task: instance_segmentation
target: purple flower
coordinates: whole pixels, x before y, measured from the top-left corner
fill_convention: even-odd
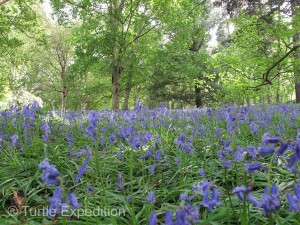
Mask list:
[[[276,153],[278,153],[276,154],[282,156],[284,153],[288,148],[289,147],[289,143],[287,142],[283,143],[282,141],[280,148],[278,149]]]
[[[55,190],[52,198],[49,198],[48,200],[50,204],[48,211],[48,215],[52,217],[53,217],[57,214],[61,214],[61,212],[67,210],[68,205],[65,203],[63,203],[62,196],[62,187],[60,186],[58,186]]]
[[[177,157],[174,159],[176,164],[179,165],[180,163],[180,161]]]
[[[50,128],[48,124],[49,123],[43,122],[42,122],[40,127],[41,129],[44,133],[43,138],[44,142],[48,143],[49,142],[48,137],[51,132]]]
[[[262,155],[263,154],[272,154],[276,151],[272,148],[268,147],[260,147],[258,150],[258,154]]]
[[[124,177],[123,179],[122,174],[123,173],[119,172],[118,173],[116,181],[116,185],[117,187],[120,191],[124,191]]]
[[[67,203],[71,205],[73,209],[77,209],[80,208],[80,204],[79,206],[78,201],[76,195],[74,193],[70,193],[67,197]]]
[[[149,174],[152,174],[150,175],[154,174],[154,169],[155,171],[156,164],[155,163],[153,164],[149,167]]]
[[[207,208],[211,211],[213,211],[215,207],[216,207],[221,204],[219,200],[220,194],[218,190],[218,188],[214,188],[212,192],[212,194],[211,198],[209,197],[210,193],[210,190],[208,189],[206,189],[204,193],[204,197],[202,202],[200,202],[200,204]]]
[[[186,139],[186,135],[182,133],[181,133],[178,138],[174,141],[174,144],[179,145],[181,145],[185,143]]]
[[[195,196],[189,196],[185,193],[183,193],[181,194],[179,199],[184,201],[191,202],[194,197]]]
[[[87,193],[92,193],[93,192],[93,188],[90,184],[87,189]]]
[[[251,187],[247,187],[243,185],[235,188],[234,188],[232,192],[233,194],[237,194],[238,198],[242,201],[244,201],[244,195],[246,196],[250,193]]]
[[[227,169],[231,169],[230,168],[232,164],[233,163],[229,160],[224,160],[226,161],[222,161],[223,166]]]
[[[245,164],[244,168],[247,173],[251,173],[256,171],[257,170],[261,169],[262,167],[262,165],[258,162],[255,162],[251,163],[245,163]]]
[[[157,225],[157,220],[156,213],[154,212],[152,212],[150,216],[149,225]]]
[[[80,169],[79,168],[78,174],[75,179],[77,183],[81,177],[86,173],[87,169],[87,165],[89,162],[90,158],[92,154],[92,152],[90,148],[86,145],[85,146],[85,147],[88,153]]]
[[[11,146],[14,147],[16,145],[17,141],[19,138],[18,134],[15,134],[11,136],[11,140],[12,140]]]
[[[205,194],[204,193],[208,187],[210,187],[213,183],[212,181],[206,180],[208,181],[204,181],[201,185],[197,184],[198,185],[193,185],[192,190],[191,188],[192,193],[195,189],[201,194]]]
[[[265,133],[264,135],[263,133],[262,141],[263,145],[265,145],[269,143],[278,143],[280,142],[280,138],[278,137],[270,137],[269,133]]]
[[[52,165],[48,162],[48,158],[46,158],[39,164],[39,168],[43,170],[42,175],[42,181],[48,186],[56,185],[60,183],[59,182],[58,178],[60,174],[60,172],[56,169],[54,165]]]
[[[126,196],[124,197],[125,201],[131,202],[132,198],[131,196]]]
[[[152,156],[153,152],[152,148],[151,150],[150,148],[149,151],[145,154],[141,156],[140,155],[140,159],[147,159]]]
[[[177,220],[172,224],[177,224],[181,225],[181,224],[185,225],[192,224],[197,224],[200,217],[199,211],[197,207],[196,206],[192,206],[189,204],[190,205],[182,206],[176,213],[176,218]],[[169,224],[171,224],[170,222]]]
[[[254,204],[255,207],[258,207],[263,209],[263,215],[267,217],[269,212],[274,211],[276,211],[280,206],[280,197],[278,191],[278,189],[276,185],[274,185],[271,187],[270,194],[267,185],[265,188],[264,194],[260,203],[258,200],[256,200],[250,193],[247,197],[250,202]]]
[[[143,139],[141,135],[134,135],[133,137],[132,135],[129,141],[130,146],[137,150],[139,150],[142,145],[142,143]]]
[[[255,159],[257,154],[257,152],[254,146],[250,145],[249,147],[248,145],[247,151],[249,155],[252,159]]]
[[[165,225],[174,225],[173,222],[173,215],[171,211],[169,209],[166,213],[165,221]]]
[[[157,161],[161,161],[162,155],[162,150],[159,150],[155,152],[155,157]]]
[[[290,207],[289,210],[289,211],[294,212],[300,212],[300,184],[296,184],[295,187],[295,192],[294,190],[295,194],[294,195],[292,194],[288,194],[287,197],[288,202]]]
[[[154,192],[150,191],[152,192],[149,192],[146,198],[146,201],[151,204],[155,203],[156,201],[155,195]]]

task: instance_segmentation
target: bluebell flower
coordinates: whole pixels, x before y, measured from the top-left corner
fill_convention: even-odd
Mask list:
[[[153,164],[149,167],[149,174],[152,174],[150,175],[154,174],[154,169],[155,171],[156,164],[155,163]]]
[[[93,188],[90,184],[87,189],[87,193],[92,193],[93,192]]]
[[[126,196],[124,197],[125,201],[131,202],[132,198],[131,196]]]
[[[146,198],[146,201],[151,204],[155,203],[156,201],[155,195],[154,192],[150,191],[152,192],[149,192]]]
[[[60,186],[58,186],[55,190],[53,194],[53,197],[48,199],[50,205],[47,211],[49,216],[53,217],[62,213],[62,211],[63,211],[67,210],[68,206],[68,204],[67,203],[63,203],[62,194],[62,187]]]
[[[157,161],[161,161],[162,157],[162,150],[159,150],[155,152],[155,158]]]
[[[129,141],[130,146],[137,150],[139,150],[142,145],[143,140],[142,136],[138,134],[138,135],[131,136],[131,137]]]
[[[44,132],[43,139],[45,143],[48,143],[49,142],[48,137],[51,132],[50,128],[48,124],[49,123],[43,122],[42,122],[40,127],[43,132]]]
[[[181,224],[185,225],[192,224],[197,224],[199,219],[200,219],[200,215],[199,210],[196,206],[192,206],[189,204],[190,205],[182,206],[176,213],[176,218],[177,220],[173,223],[176,224],[181,225]]]
[[[56,169],[54,165],[53,165],[48,162],[48,158],[46,158],[39,164],[39,168],[43,170],[42,175],[42,181],[48,186],[57,185],[59,184],[59,180],[58,178],[60,174],[60,172]]]
[[[217,154],[219,160],[221,160],[225,158],[226,156],[226,154],[223,150],[219,150]]]
[[[232,162],[229,160],[224,160],[226,161],[222,161],[223,166],[227,169],[230,169],[232,165]]]
[[[272,148],[270,147],[259,147],[258,152],[258,154],[262,155],[265,154],[272,154],[276,151]]]
[[[153,153],[153,150],[151,149],[149,149],[147,153],[141,156],[140,155],[140,159],[147,159],[151,157]]]
[[[191,189],[192,193],[195,189],[196,190],[201,194],[205,194],[204,193],[211,185],[213,185],[213,182],[208,180],[204,181],[200,186],[200,184],[194,185],[193,186]]]
[[[258,207],[263,209],[263,215],[267,217],[269,212],[274,211],[276,211],[280,206],[280,197],[278,191],[278,189],[276,185],[274,185],[271,187],[270,194],[267,185],[265,188],[264,194],[260,202],[257,200],[250,194],[247,197],[250,202],[254,204],[255,207]]]
[[[288,149],[289,145],[289,143],[287,142],[281,142],[281,145],[279,149],[277,150],[276,154],[282,156],[287,149]]]
[[[184,144],[187,139],[185,134],[181,133],[179,136],[179,138],[178,136],[176,140],[175,138],[174,144],[179,145],[180,145]]]
[[[174,159],[176,164],[179,165],[180,163],[180,161],[177,157]]]
[[[221,204],[219,200],[220,194],[217,187],[212,190],[212,195],[210,199],[210,190],[208,189],[206,189],[204,193],[204,197],[202,202],[200,202],[200,204],[207,208],[211,211],[212,211],[218,206]]]
[[[194,197],[195,196],[189,196],[185,193],[183,193],[181,194],[179,199],[184,201],[191,202]]]
[[[11,146],[14,147],[15,147],[15,146],[17,142],[17,141],[19,138],[18,134],[15,134],[11,136],[11,142],[12,140]]]
[[[254,146],[250,145],[251,146],[248,146],[247,150],[246,150],[248,154],[250,157],[250,158],[255,159],[257,154],[257,152]]]
[[[77,183],[81,177],[85,174],[87,170],[87,166],[91,157],[92,153],[91,149],[86,145],[85,147],[88,153],[81,167],[78,172],[77,177],[76,175],[75,179]]]
[[[116,181],[116,185],[117,187],[120,191],[124,191],[124,177],[123,179],[122,174],[123,173],[119,172],[118,173]]]
[[[243,185],[242,186],[236,187],[234,188],[232,192],[233,194],[237,194],[238,198],[242,201],[244,201],[244,195],[247,196],[250,192],[251,191],[251,187],[247,187]]]
[[[269,143],[275,144],[273,143],[278,143],[280,142],[280,138],[278,137],[270,137],[269,133],[265,133],[264,135],[263,133],[262,142],[264,145],[265,145]]]
[[[201,176],[205,178],[206,176],[205,170],[202,168],[199,170],[199,173]]]
[[[251,173],[256,171],[262,168],[262,165],[258,162],[253,162],[251,163],[245,163],[244,168],[247,173]]]
[[[288,202],[290,207],[289,210],[289,211],[294,212],[300,212],[300,185],[298,182],[295,186],[295,190],[294,193],[296,194],[292,195],[294,194],[288,194],[287,197]]]
[[[157,220],[156,213],[154,212],[152,212],[150,216],[149,225],[157,225]]]
[[[72,207],[72,209],[76,209],[80,208],[80,205],[78,204],[78,200],[75,194],[74,193],[70,193],[67,197],[67,203],[71,205]]]
[[[173,215],[171,211],[169,209],[166,213],[165,221],[165,225],[174,225],[173,222]]]

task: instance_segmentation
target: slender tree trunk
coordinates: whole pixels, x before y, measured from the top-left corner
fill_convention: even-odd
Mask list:
[[[280,103],[280,97],[279,90],[277,90],[276,95],[276,103]]]
[[[62,91],[62,100],[61,111],[64,112],[66,111],[66,107],[67,93],[67,87],[65,86],[63,86]]]
[[[295,63],[294,68],[295,86],[296,99],[296,103],[300,103],[300,69],[297,61],[300,60],[300,52],[298,48],[295,53],[295,60],[294,58]],[[297,12],[295,8],[296,7],[298,6],[298,0],[291,0],[292,15],[292,19],[294,19],[296,16]],[[299,45],[300,37],[300,31],[293,36],[293,44],[295,47],[298,43]]]
[[[123,71],[123,69],[121,66],[117,65],[118,66],[113,66],[112,71],[112,110],[117,111],[120,109],[120,78]]]
[[[125,95],[123,107],[124,110],[128,110],[129,108],[129,100],[131,89],[131,79],[130,77],[127,81],[125,91]]]
[[[195,99],[196,107],[198,108],[203,106],[201,95],[201,90],[196,84],[195,87],[196,101]]]
[[[250,99],[247,95],[246,99],[246,103],[249,108],[250,105]]]

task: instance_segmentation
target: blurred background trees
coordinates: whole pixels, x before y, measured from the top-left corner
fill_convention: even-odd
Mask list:
[[[213,0],[136,0],[67,0],[35,1],[1,0],[0,5],[0,102],[11,98],[13,93],[20,92],[29,93],[43,100],[45,109],[69,110],[90,109],[132,109],[137,98],[143,103],[151,108],[158,107],[161,102],[171,108],[212,106],[230,104],[245,105],[279,103],[293,101],[300,102],[300,34],[299,0],[257,1]]]

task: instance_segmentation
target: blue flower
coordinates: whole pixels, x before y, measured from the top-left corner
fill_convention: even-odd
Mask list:
[[[260,147],[258,150],[258,154],[262,155],[263,154],[272,154],[276,151],[272,148],[268,147]]]
[[[276,211],[280,206],[280,197],[278,191],[278,189],[276,185],[274,185],[271,187],[270,194],[267,185],[265,188],[264,194],[260,203],[258,200],[256,200],[250,193],[247,197],[250,202],[254,204],[255,207],[258,207],[263,209],[263,215],[267,217],[269,212],[274,211]]]
[[[189,196],[185,193],[183,193],[181,194],[179,199],[185,201],[191,202],[194,197],[195,196]]]
[[[70,193],[67,197],[67,203],[71,205],[73,209],[77,209],[80,208],[80,204],[79,206],[78,201],[76,195],[74,193]]]
[[[200,202],[200,204],[207,208],[211,211],[213,211],[215,207],[216,207],[221,204],[219,200],[220,194],[218,190],[218,188],[214,188],[212,192],[212,194],[211,198],[209,197],[210,193],[210,190],[208,189],[206,189],[204,193],[204,197],[202,202]]]
[[[153,164],[149,167],[149,174],[152,174],[150,175],[154,174],[154,169],[155,171],[156,164],[155,163]]]
[[[251,173],[256,171],[257,170],[261,169],[262,167],[262,165],[258,162],[255,162],[251,163],[245,163],[245,164],[244,168],[247,173]]]
[[[238,198],[242,201],[244,201],[244,195],[246,196],[250,193],[251,187],[247,187],[243,185],[235,188],[234,188],[232,192],[233,194],[237,194]]]
[[[269,133],[265,133],[264,135],[263,133],[262,141],[263,145],[265,145],[269,143],[274,144],[274,143],[278,143],[280,142],[280,138],[278,137],[270,137]]]
[[[39,168],[43,170],[42,175],[42,180],[47,186],[58,185],[59,183],[58,176],[59,178],[60,172],[55,168],[56,167],[48,162],[48,158],[46,158],[39,164]]]
[[[290,207],[289,210],[289,211],[294,212],[300,212],[300,184],[296,184],[295,187],[295,195],[291,194],[288,194],[287,197],[288,202]]]
[[[63,213],[61,212],[67,210],[68,204],[64,203],[63,204],[62,195],[62,187],[60,186],[58,186],[55,190],[53,194],[53,197],[48,199],[50,205],[48,209],[48,215],[52,217],[53,217],[58,214],[59,214]]]
[[[289,146],[289,143],[287,142],[283,143],[282,141],[280,148],[277,150],[276,154],[277,152],[277,155],[281,155],[281,157],[288,148]]]
[[[151,150],[150,148],[147,153],[141,156],[140,155],[140,159],[147,159],[152,156],[153,152],[152,148]]]
[[[157,225],[157,220],[156,213],[154,212],[152,212],[150,216],[149,225]]]
[[[154,192],[150,191],[152,192],[149,192],[146,198],[146,201],[151,204],[155,203],[156,201],[155,195]]]
[[[86,173],[87,169],[87,165],[89,162],[90,158],[92,154],[92,152],[90,148],[86,145],[85,146],[85,147],[88,153],[80,169],[79,168],[78,174],[75,178],[76,182],[78,182],[81,177]]]
[[[211,186],[213,183],[212,181],[206,180],[208,181],[204,181],[201,185],[197,184],[198,185],[193,185],[192,190],[191,188],[192,193],[195,189],[199,191],[198,192],[201,194],[204,194],[207,188]]]
[[[119,172],[118,173],[116,181],[116,185],[117,187],[120,191],[124,191],[124,177],[123,179],[122,174],[123,173]]]

